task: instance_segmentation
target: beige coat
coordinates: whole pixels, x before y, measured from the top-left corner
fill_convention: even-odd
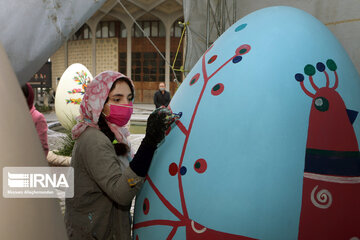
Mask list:
[[[89,127],[81,134],[74,147],[72,157],[71,166],[74,167],[74,182],[75,186],[74,191],[74,198],[66,200],[65,221],[69,239],[80,240],[102,239],[121,240],[130,240],[130,206],[132,200],[141,187],[144,179],[136,175],[129,167],[125,167],[118,158],[115,153],[114,147],[108,138],[101,131],[94,128]]]

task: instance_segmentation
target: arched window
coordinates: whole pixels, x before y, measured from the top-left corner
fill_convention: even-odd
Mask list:
[[[99,22],[96,29],[96,38],[114,38],[112,37],[126,38],[127,34],[125,25],[122,22],[118,21],[101,21],[103,22]]]
[[[183,29],[183,24],[181,24],[185,21],[183,19],[179,19],[175,21],[172,26],[170,30],[170,36],[173,37],[181,37],[181,36]]]
[[[145,34],[150,37],[165,37],[165,29],[164,25],[161,21],[157,20],[151,20],[149,21],[138,21],[138,23],[144,31]],[[138,27],[135,23],[133,26],[132,33],[132,37],[136,37],[137,38],[141,37],[145,37],[143,33]]]
[[[92,35],[90,27],[86,24],[84,24],[81,28],[72,35],[69,40],[78,40],[91,39]]]

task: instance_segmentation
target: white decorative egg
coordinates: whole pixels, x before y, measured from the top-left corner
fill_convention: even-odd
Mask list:
[[[55,103],[55,107],[56,115],[62,126],[67,129],[71,129],[73,125],[75,119],[79,114],[79,108],[86,88],[90,81],[92,81],[93,77],[88,69],[83,65],[79,63],[75,63],[68,67],[61,77],[59,84],[56,91]]]

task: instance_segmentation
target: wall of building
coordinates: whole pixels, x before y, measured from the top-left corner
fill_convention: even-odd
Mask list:
[[[118,47],[118,39],[116,38],[109,38],[105,39],[96,39],[96,75],[102,72],[107,70],[118,71],[119,62]]]
[[[178,85],[173,81],[174,77],[171,70],[167,76],[167,66],[164,60],[148,40],[148,39],[140,35],[128,37],[121,35],[119,29],[115,28],[115,37],[108,38],[108,36],[102,39],[102,34],[96,33],[96,40],[92,37],[86,24],[78,32],[51,57],[53,64],[52,70],[53,74],[53,86],[55,89],[56,83],[56,78],[61,77],[67,66],[69,66],[74,63],[80,63],[87,67],[94,77],[101,72],[108,70],[119,71],[125,74],[131,69],[131,77],[134,82],[136,91],[135,96],[135,102],[140,103],[153,103],[153,95],[158,89],[159,82],[166,82],[166,76],[170,77],[169,91],[173,96]],[[156,35],[157,29],[155,32],[156,37],[150,37],[151,39],[164,56],[170,56],[170,65],[172,65],[179,43],[181,31],[175,28],[176,24],[174,22],[169,38],[163,36],[164,33]],[[183,48],[181,43],[179,54],[174,68],[179,68],[182,64],[182,54]],[[178,79],[182,81],[182,74],[177,72]],[[101,22],[102,25],[107,25],[114,22]],[[112,25],[118,26],[120,22],[116,22]],[[166,45],[169,46],[168,53],[166,53]],[[168,45],[166,43],[166,39],[170,39]],[[127,48],[127,44],[131,44],[131,48]],[[179,31],[176,36],[174,31]],[[127,66],[130,62],[131,66]],[[128,51],[130,51],[130,58]]]
[[[136,93],[135,96],[135,102],[153,103],[153,97],[155,92],[158,88],[159,81],[165,81],[165,66],[164,62],[156,51],[156,50],[146,38],[142,37],[140,38],[132,38],[132,78],[134,81]],[[156,38],[151,38],[151,39],[161,52],[165,55],[165,38],[161,37]]]
[[[52,64],[51,70],[52,72],[52,88],[55,89],[56,89],[56,79],[61,77],[65,70],[66,70],[65,55],[65,45],[64,45],[59,49],[50,57]]]
[[[88,69],[94,77],[99,73],[108,70],[118,71],[119,60],[118,53],[118,38],[111,38],[107,39],[96,39],[96,73],[92,73],[92,48],[91,39],[85,40],[68,41],[68,59],[66,59],[65,49],[65,44],[57,51],[51,56],[52,66],[52,85],[55,90],[56,88],[56,79],[61,77],[67,67],[66,64],[66,60],[68,61],[68,66],[74,63],[80,63],[87,67]]]
[[[88,40],[84,40],[68,41],[68,66],[69,66],[74,63],[80,63],[84,65],[93,75],[95,73],[91,72],[92,66],[92,46],[91,41],[89,38]]]

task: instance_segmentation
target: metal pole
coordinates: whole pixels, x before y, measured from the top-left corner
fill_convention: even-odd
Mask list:
[[[224,34],[225,28],[225,1],[227,0],[223,0],[222,2],[221,0],[221,16],[220,14],[221,20],[221,32],[220,36],[223,32]]]
[[[187,52],[187,30],[186,30],[184,38],[183,47],[183,53],[184,53],[182,57],[182,65],[184,69],[186,69],[185,66],[185,61],[186,57],[185,59]],[[182,82],[185,78],[185,71],[183,71],[182,74],[182,80],[181,78]]]
[[[236,0],[233,0],[233,25],[235,23],[237,19],[236,18]]]
[[[206,49],[210,48],[209,47],[210,30],[210,3],[209,1],[211,0],[207,0],[207,9],[206,24]]]

